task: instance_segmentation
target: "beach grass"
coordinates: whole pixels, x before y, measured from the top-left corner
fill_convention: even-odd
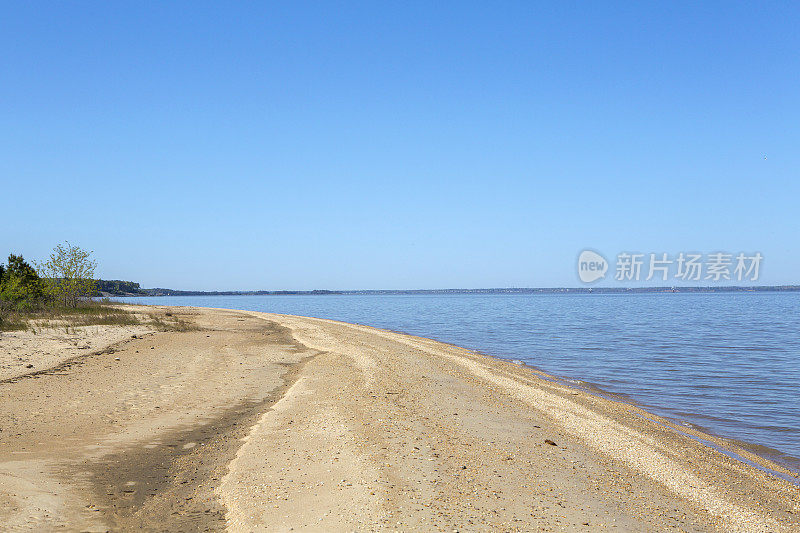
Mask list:
[[[197,331],[201,329],[188,320],[168,314],[162,316],[155,314],[149,314],[149,324],[153,326],[160,331],[177,331],[181,332],[188,331]]]
[[[190,331],[198,329],[192,323],[171,313],[140,312],[136,309],[127,309],[112,301],[106,299],[97,301],[86,301],[75,307],[45,307],[23,311],[10,309],[2,310],[0,317],[0,331],[31,331],[35,333],[40,330],[50,328],[64,328],[68,332],[78,327],[103,325],[116,326],[149,325],[160,331]]]
[[[3,310],[0,325],[0,331],[33,330],[49,327],[64,327],[71,328],[94,325],[132,325],[141,324],[142,320],[133,312],[115,307],[106,302],[100,301],[88,301],[74,308],[68,307],[46,307],[26,311],[12,310]]]

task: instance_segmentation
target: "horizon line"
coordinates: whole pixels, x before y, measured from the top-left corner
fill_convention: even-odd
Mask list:
[[[159,292],[172,294],[160,294],[165,296],[174,295],[265,295],[298,294],[362,294],[443,293],[513,293],[536,292],[573,292],[588,293],[597,292],[614,293],[637,292],[735,292],[770,291],[800,291],[800,285],[792,284],[782,285],[702,285],[680,286],[646,286],[598,287],[576,286],[548,287],[501,287],[479,288],[445,288],[423,289],[327,289],[295,290],[291,289],[277,290],[260,289],[248,290],[210,290],[172,289],[161,287],[146,288],[138,289],[144,292]],[[144,294],[141,296],[151,296],[154,294]]]

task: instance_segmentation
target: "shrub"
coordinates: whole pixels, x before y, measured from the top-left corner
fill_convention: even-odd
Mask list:
[[[91,252],[65,242],[56,246],[48,260],[38,265],[41,276],[47,280],[47,294],[66,307],[77,307],[80,300],[95,294],[95,285],[94,274],[97,263],[91,259]]]
[[[10,254],[8,258],[8,266],[2,269],[2,276],[0,276],[0,299],[17,309],[28,309],[39,305],[44,295],[44,285],[34,268],[29,265],[21,255]]]

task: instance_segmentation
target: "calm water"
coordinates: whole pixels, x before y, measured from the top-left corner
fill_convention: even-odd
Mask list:
[[[264,311],[335,319],[396,330],[441,340],[499,357],[520,360],[555,375],[592,384],[610,392],[623,394],[657,413],[702,427],[716,434],[767,447],[779,453],[758,449],[798,471],[800,464],[800,422],[800,293],[773,293],[589,295],[379,295],[179,297],[129,298],[125,301],[169,305],[188,305]]]

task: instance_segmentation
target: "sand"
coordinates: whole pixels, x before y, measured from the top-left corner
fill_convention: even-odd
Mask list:
[[[800,490],[797,485],[729,457],[683,433],[699,436],[771,469],[781,468],[713,436],[703,435],[631,406],[557,383],[541,372],[426,339],[334,321],[261,313],[173,307],[173,314],[197,325],[198,331],[120,333],[71,339],[92,344],[80,354],[18,334],[0,337],[0,366],[15,364],[23,345],[34,368],[0,382],[0,520],[6,530],[116,531],[121,530],[339,531],[408,530],[443,531],[800,531]]]
[[[105,325],[92,325],[75,328],[55,327],[36,327],[34,331],[20,331],[0,332],[0,381],[42,370],[52,369],[66,361],[78,358],[83,355],[91,354],[104,348],[130,338],[134,335],[142,335],[155,332],[154,328],[144,325],[117,326]]]

